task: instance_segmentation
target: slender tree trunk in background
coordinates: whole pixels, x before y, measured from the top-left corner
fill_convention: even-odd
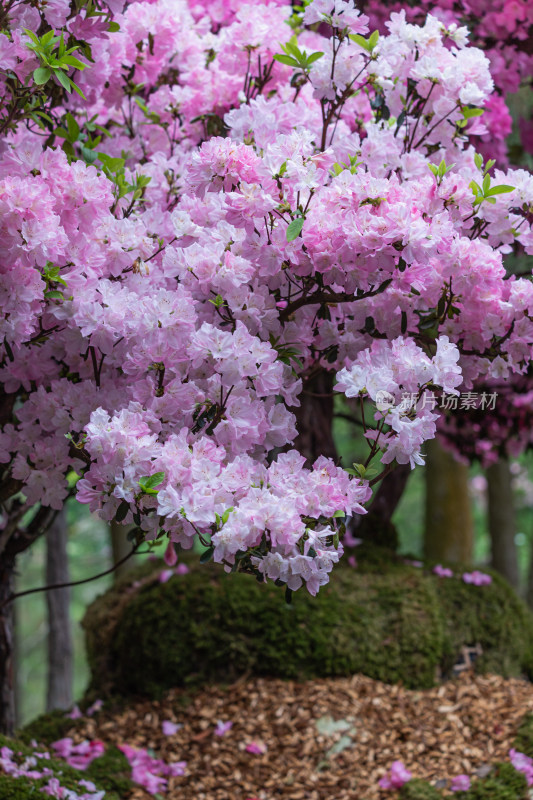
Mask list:
[[[110,532],[112,551],[113,564],[117,563],[131,552],[132,547],[132,543],[127,540],[127,535],[129,527],[113,521],[110,524]],[[134,559],[128,559],[113,572],[115,582],[130,571],[135,563]]]
[[[0,608],[0,733],[10,736],[14,734],[16,721],[15,714],[15,686],[14,663],[13,628],[13,611],[12,604],[8,604]],[[10,596],[12,591],[15,559],[3,556],[0,560],[0,604]]]
[[[333,393],[334,377],[332,373],[322,371],[304,384],[304,388],[300,397],[301,403],[300,408],[294,409],[297,421],[298,435],[293,446],[305,457],[310,465],[321,455],[334,459],[338,458],[333,437]]]
[[[515,540],[516,530],[516,523],[514,499],[509,461],[503,458],[487,469],[486,473],[488,484],[488,519],[491,542],[491,565],[505,577],[514,588],[518,591],[520,581]]]
[[[468,480],[469,475],[467,466],[456,461],[453,456],[442,447],[437,438],[424,443],[427,454],[425,470],[426,488],[424,546],[424,555],[428,560],[471,563],[473,554],[473,524]]]
[[[526,595],[525,599],[529,607],[533,610],[533,529],[530,533],[530,557],[528,576],[527,580]]]
[[[73,670],[73,650],[70,614],[70,587],[47,591],[46,595],[48,614],[48,670],[46,707],[47,711],[69,708],[72,704]],[[46,539],[47,556],[46,567],[46,584],[69,583],[69,570],[67,550],[68,533],[65,510],[64,509],[57,516],[47,532]]]

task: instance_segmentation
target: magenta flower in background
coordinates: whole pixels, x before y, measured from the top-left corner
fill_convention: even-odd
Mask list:
[[[93,715],[102,708],[103,704],[103,700],[99,699],[98,699],[87,709],[86,713],[89,717]]]
[[[223,722],[219,720],[217,723],[215,730],[215,735],[219,736],[223,736],[231,729],[233,725],[232,721]]]
[[[522,753],[514,749],[510,749],[509,756],[511,763],[516,770],[524,774],[527,780],[528,786],[533,786],[533,759]]]
[[[355,568],[357,567],[357,563],[356,559],[354,555],[349,555],[347,561],[350,567]]]
[[[74,705],[74,706],[70,712],[66,714],[67,717],[74,720],[83,717],[82,713],[79,708],[78,705]]]
[[[388,774],[381,778],[379,782],[379,786],[384,789],[399,789],[412,778],[412,773],[408,771],[402,761],[394,761]]]
[[[159,577],[159,582],[162,583],[166,583],[174,574],[174,570],[170,569],[166,570],[164,570],[160,572]]]
[[[464,573],[462,578],[465,583],[470,584],[478,586],[488,585],[492,583],[492,577],[489,575],[476,570],[470,573]]]
[[[184,726],[173,722],[169,720],[164,720],[162,723],[162,730],[163,734],[167,736],[171,736],[175,734],[179,730]]]
[[[267,749],[266,745],[261,742],[253,741],[246,745],[245,751],[249,753],[257,755],[261,755],[265,753]]]
[[[184,563],[179,563],[174,572],[178,575],[184,575],[188,573],[190,571],[188,566]]]
[[[452,779],[450,788],[452,792],[464,791],[468,791],[471,785],[471,781],[468,775],[464,774],[457,776]]]
[[[449,578],[453,577],[453,571],[450,569],[443,566],[439,564],[432,569],[433,573],[440,577]]]
[[[169,541],[166,549],[164,555],[164,561],[168,567],[173,567],[177,562],[178,558],[173,543]]]
[[[85,770],[93,760],[103,755],[105,748],[103,742],[96,740],[92,741],[86,740],[75,746],[71,737],[67,737],[52,743],[52,747],[57,755],[65,759],[70,766],[80,770]]]

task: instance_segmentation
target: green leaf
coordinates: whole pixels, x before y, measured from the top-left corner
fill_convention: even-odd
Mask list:
[[[40,42],[38,38],[34,32],[28,29],[24,28],[24,32],[29,36],[34,43],[35,44],[39,46]]]
[[[165,477],[165,472],[158,472],[150,476],[145,476],[140,478],[138,483],[142,491],[147,494],[157,494],[155,487],[159,486],[163,481]]]
[[[486,196],[490,187],[490,180],[491,182],[490,175],[486,174],[483,180],[482,186],[483,192]]]
[[[120,26],[118,22],[112,21],[110,21],[108,25],[108,32],[117,32],[120,30]]]
[[[80,129],[78,124],[74,118],[71,113],[67,113],[66,118],[68,130],[68,137],[70,142],[73,143],[78,139],[80,133]]]
[[[286,233],[286,238],[287,242],[293,241],[295,239],[299,236],[302,230],[304,223],[304,218],[300,217],[291,221],[291,222],[288,226]]]
[[[498,186],[491,187],[487,193],[486,191],[486,196],[489,197],[493,195],[507,193],[514,191],[515,187],[508,185],[496,185]]]
[[[117,522],[122,522],[125,518],[129,510],[129,504],[126,500],[122,500],[122,501],[118,507],[116,514],[115,513],[115,518]]]
[[[299,63],[293,58],[287,55],[281,54],[277,54],[273,56],[274,60],[287,65],[295,67],[299,67]]]
[[[484,109],[480,108],[470,108],[466,107],[462,109],[464,118],[467,120],[472,118],[481,116],[484,112]]]
[[[333,518],[344,518],[345,516],[345,512],[341,510],[334,511]]]
[[[47,299],[63,299],[63,294],[61,291],[55,290],[51,290],[44,293],[44,297]]]
[[[370,52],[374,49],[378,42],[379,38],[379,31],[375,30],[370,36],[368,40],[369,50]]]
[[[103,166],[111,172],[115,173],[119,170],[124,168],[125,163],[125,159],[116,157],[112,157],[104,153],[99,152],[97,156]]]
[[[75,57],[70,55],[65,55],[61,60],[61,64],[67,64],[76,68],[82,71],[86,68],[85,64]]]
[[[200,564],[204,564],[208,562],[212,559],[215,549],[214,546],[210,546],[201,554],[200,559]]]
[[[308,67],[319,59],[324,55],[324,52],[315,52],[308,56],[306,63]]]
[[[86,98],[81,89],[72,81],[71,82],[71,86],[74,91],[84,100],[86,100]]]
[[[59,83],[64,87],[66,91],[70,94],[72,90],[71,83],[70,79],[62,72],[59,70],[54,70],[54,74]]]
[[[370,42],[368,41],[362,36],[358,34],[349,34],[349,38],[361,47],[367,52],[371,52]]]
[[[483,159],[481,155],[482,154],[476,153],[474,156],[474,160],[476,167],[480,170],[482,169],[483,163]]]
[[[45,84],[49,79],[51,75],[51,70],[45,67],[41,67],[34,70],[33,75],[34,80],[36,84],[41,85]]]

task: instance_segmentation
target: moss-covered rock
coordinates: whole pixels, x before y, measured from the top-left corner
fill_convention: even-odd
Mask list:
[[[505,675],[532,674],[530,653],[533,640],[533,617],[505,582],[495,575],[493,585],[480,587],[464,584],[459,578],[441,579],[426,570],[414,568],[391,552],[365,545],[357,551],[359,569],[337,567],[329,584],[313,599],[303,590],[294,595],[292,607],[285,604],[283,591],[270,584],[259,584],[248,575],[227,575],[215,566],[191,567],[190,573],[160,584],[156,574],[130,577],[130,581],[100,597],[90,608],[84,622],[93,688],[97,693],[134,694],[156,697],[167,688],[215,681],[228,682],[245,673],[302,679],[361,673],[386,682],[401,682],[408,688],[426,688],[434,684],[438,674],[448,676],[463,647],[480,644],[483,653],[475,666],[481,671],[495,671]]]
[[[485,778],[474,781],[468,791],[455,793],[456,800],[528,800],[528,790],[526,778],[509,763],[496,763],[490,775]]]
[[[40,743],[49,744],[66,736],[68,732],[76,728],[79,723],[66,716],[64,711],[57,710],[41,715],[31,722],[18,732],[18,738],[23,742],[27,744],[34,740]]]
[[[31,797],[47,797],[41,790],[49,783],[51,777],[57,778],[62,787],[81,794],[85,791],[80,785],[80,780],[88,780],[93,782],[98,790],[106,790],[106,800],[127,800],[135,786],[130,779],[131,770],[126,758],[117,748],[111,747],[99,758],[94,760],[86,770],[82,771],[72,768],[62,760],[53,758],[38,760],[37,770],[46,768],[53,771],[53,776],[34,779],[10,776],[0,773],[0,799],[5,800],[27,800]],[[0,735],[0,747],[6,746],[23,758],[34,754],[34,750],[26,745],[21,739],[9,739]]]
[[[518,751],[523,753],[530,757],[533,757],[533,714],[527,713],[522,720],[514,744],[514,748]]]
[[[418,779],[413,779],[403,786],[399,793],[400,800],[442,800],[442,793],[436,788],[426,781]]]

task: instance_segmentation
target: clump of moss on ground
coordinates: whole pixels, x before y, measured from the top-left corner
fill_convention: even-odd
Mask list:
[[[75,769],[62,760],[55,758],[39,760],[37,769],[51,769],[54,775],[37,779],[19,778],[0,774],[0,799],[5,800],[26,800],[30,797],[46,797],[41,789],[49,783],[50,777],[56,777],[62,786],[79,794],[84,792],[78,782],[83,779],[92,781],[98,790],[106,789],[106,800],[124,800],[129,797],[134,785],[129,778],[130,768],[126,758],[117,748],[111,747],[99,758],[94,760],[85,771]],[[24,756],[32,756],[35,751],[20,740],[0,736],[0,747],[8,747],[16,754],[20,753]]]
[[[442,794],[439,790],[427,782],[419,779],[413,779],[402,787],[399,797],[403,800],[441,800]]]
[[[522,674],[532,675],[533,617],[505,581],[494,574],[491,586],[477,587],[463,583],[459,578],[441,579],[426,570],[411,567],[391,551],[366,544],[357,549],[358,568],[336,567],[329,584],[314,599],[303,590],[294,595],[292,607],[285,604],[283,590],[269,584],[258,584],[250,575],[227,575],[215,565],[191,566],[191,572],[160,585],[157,574],[129,577],[128,582],[100,597],[89,609],[84,622],[92,674],[92,688],[94,692],[157,697],[168,688],[216,681],[229,682],[243,674],[303,679],[360,673],[385,682],[401,682],[408,688],[426,688],[434,685],[438,675],[449,676],[464,646],[481,645],[483,652],[475,668],[510,676]]]
[[[68,732],[74,730],[79,725],[79,721],[71,719],[65,715],[65,712],[57,710],[41,715],[31,722],[18,732],[18,738],[24,743],[28,744],[33,740],[42,743],[49,744],[66,736]]]

